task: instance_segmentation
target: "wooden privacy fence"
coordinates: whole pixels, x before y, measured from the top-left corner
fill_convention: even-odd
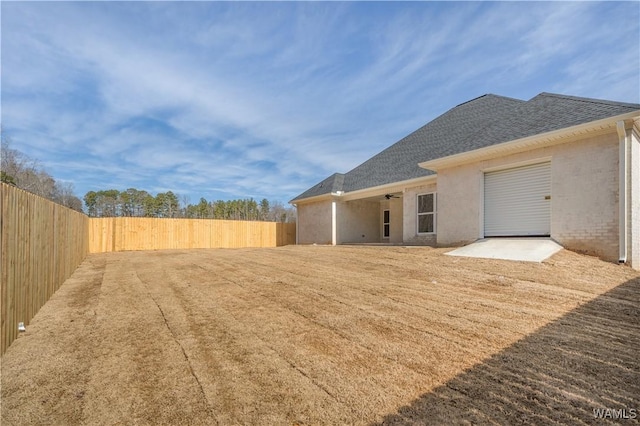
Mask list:
[[[295,244],[295,223],[285,223],[194,219],[118,218],[89,218],[85,215],[4,183],[0,183],[0,245],[1,249],[0,270],[0,355],[2,355],[17,336],[19,322],[29,323],[36,313],[71,274],[89,253],[136,250],[211,248],[269,247]]]
[[[0,338],[0,354],[4,353],[6,349],[17,336],[19,321],[27,324],[51,296],[75,270],[89,252],[88,236],[89,218],[85,215],[4,183],[0,183],[0,243],[1,247],[0,276],[1,285],[0,316],[1,327]]]
[[[208,248],[276,247],[295,243],[296,223],[283,223],[269,222],[195,219],[144,218],[134,217],[117,217],[113,218],[90,218],[89,240],[91,253],[134,250],[183,249]]]

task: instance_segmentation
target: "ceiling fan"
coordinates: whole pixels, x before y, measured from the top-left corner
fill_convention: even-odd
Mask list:
[[[391,194],[386,194],[384,197],[388,200],[392,198],[400,198],[399,196]]]

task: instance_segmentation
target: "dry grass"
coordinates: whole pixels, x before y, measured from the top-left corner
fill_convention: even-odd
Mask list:
[[[2,424],[333,424],[554,423],[577,424],[594,422],[593,407],[640,409],[640,305],[640,277],[636,271],[565,251],[542,264],[445,257],[441,248],[291,246],[272,249],[256,249],[131,252],[91,255],[45,306],[2,358]]]

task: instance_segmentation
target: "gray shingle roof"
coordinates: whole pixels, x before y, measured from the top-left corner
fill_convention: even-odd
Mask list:
[[[455,107],[366,161],[345,174],[336,173],[293,199],[293,202],[315,196],[338,191],[348,192],[430,175],[434,172],[420,168],[417,163],[436,159],[522,138],[640,110],[640,104],[632,104],[546,93],[541,93],[529,101],[525,101],[489,94],[471,100]]]
[[[302,199],[304,199],[316,196],[344,190],[343,189],[344,183],[344,179],[345,175],[340,173],[335,173],[318,184],[315,185],[291,201]]]

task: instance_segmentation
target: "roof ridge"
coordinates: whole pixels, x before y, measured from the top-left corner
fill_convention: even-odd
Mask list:
[[[498,95],[491,93],[487,93],[467,101],[461,103],[450,109],[454,109],[458,107],[485,97],[490,97],[506,99],[513,100],[520,102],[527,102],[520,99],[499,95]]]
[[[580,97],[576,96],[553,93],[547,92],[542,92],[530,100],[530,101],[538,97],[544,96],[545,97],[551,97],[567,99],[581,102],[596,103],[607,105],[611,105],[632,108],[636,109],[640,109],[640,104],[629,103],[625,102],[612,101],[608,100],[594,98]]]

